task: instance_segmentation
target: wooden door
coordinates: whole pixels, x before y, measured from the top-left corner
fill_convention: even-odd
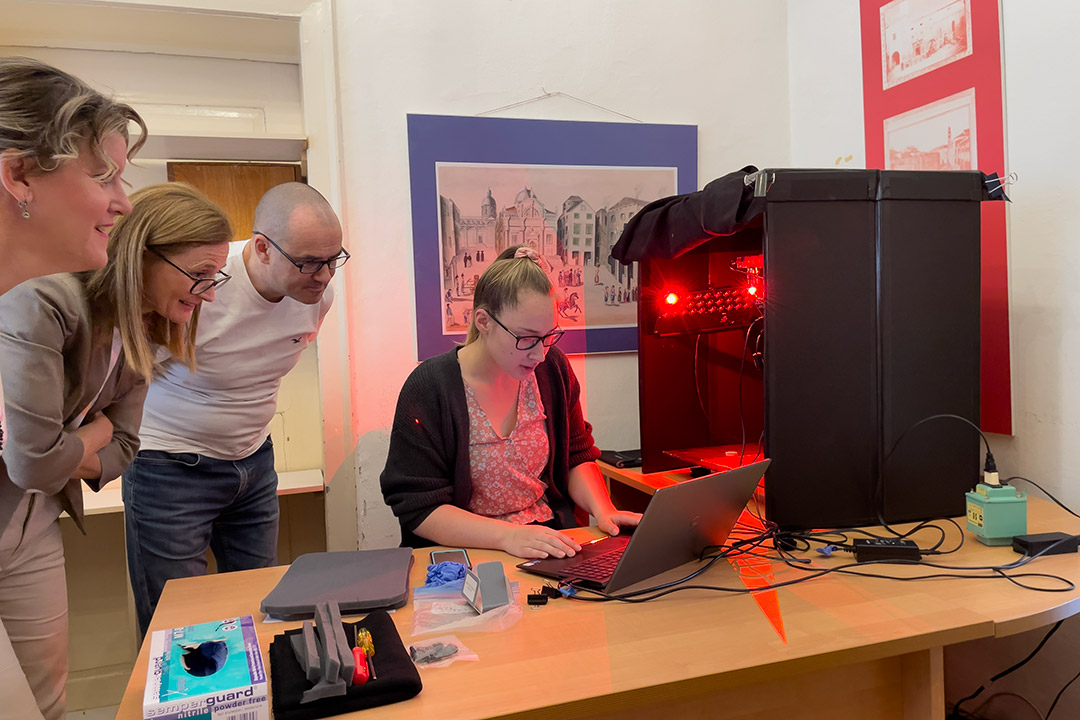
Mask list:
[[[184,182],[202,191],[225,211],[232,225],[234,233],[233,241],[250,238],[253,229],[254,211],[261,196],[270,188],[285,182],[302,181],[299,164],[221,163],[169,162],[167,168],[169,181]]]

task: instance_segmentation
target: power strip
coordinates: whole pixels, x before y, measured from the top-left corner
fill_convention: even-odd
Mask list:
[[[853,552],[857,562],[865,562],[894,560],[917,561],[921,559],[921,553],[915,542],[909,540],[896,538],[861,538],[853,540]]]

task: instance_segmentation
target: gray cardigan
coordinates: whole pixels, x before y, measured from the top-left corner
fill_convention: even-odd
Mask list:
[[[101,479],[84,481],[97,492],[102,484],[120,476],[139,448],[138,433],[147,386],[144,378],[127,367],[122,351],[113,371],[105,378],[111,360],[113,325],[96,319],[87,302],[83,281],[74,274],[58,274],[25,282],[0,297],[0,354],[7,432],[0,461],[0,534],[7,526],[24,493],[35,490],[54,496],[82,530],[82,482],[71,478],[84,453],[83,443],[68,427],[102,389],[88,415],[101,411],[114,425],[112,441],[98,453],[102,469]]]

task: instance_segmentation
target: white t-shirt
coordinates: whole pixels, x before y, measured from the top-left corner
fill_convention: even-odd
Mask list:
[[[199,316],[195,374],[190,373],[180,362],[168,362],[163,376],[155,377],[148,390],[140,435],[142,449],[175,453],[192,452],[223,460],[237,460],[253,454],[265,440],[274,414],[281,380],[297,363],[303,350],[314,340],[333,299],[332,286],[327,289],[320,304],[307,305],[286,297],[275,304],[265,299],[254,289],[243,260],[243,243],[235,243],[224,270],[233,278],[216,291],[215,301],[203,304]]]

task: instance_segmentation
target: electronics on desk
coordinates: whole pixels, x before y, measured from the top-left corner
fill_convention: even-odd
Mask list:
[[[479,614],[510,604],[513,600],[512,589],[501,562],[493,561],[478,564],[474,567],[466,570],[462,590],[462,596]]]
[[[731,235],[715,237],[672,259],[649,257],[640,260],[639,345],[639,392],[643,473],[688,466],[665,451],[716,446],[763,447],[763,456],[773,460],[765,485],[767,517],[784,529],[879,524],[879,511],[889,523],[963,514],[966,494],[978,481],[980,458],[977,434],[961,422],[914,423],[934,414],[951,413],[979,424],[980,214],[985,192],[981,173],[856,170],[770,170],[760,214]],[[707,217],[712,208],[685,208],[695,217]],[[687,197],[687,205],[707,200],[702,192]]]
[[[620,451],[606,450],[601,450],[600,460],[614,467],[619,468],[640,467],[642,463],[640,450],[624,450]]]
[[[760,283],[749,283],[740,286],[716,287],[710,286],[700,290],[682,293],[672,290],[664,295],[663,302],[666,306],[658,316],[653,331],[659,337],[691,333],[695,334],[747,328],[761,315],[758,304],[764,298]]]
[[[1002,485],[997,482],[997,472],[989,482],[982,482],[976,485],[974,491],[966,492],[966,527],[981,543],[992,546],[1013,544],[1015,536],[1024,536],[1027,531],[1027,497],[1026,492],[1008,485]]]

